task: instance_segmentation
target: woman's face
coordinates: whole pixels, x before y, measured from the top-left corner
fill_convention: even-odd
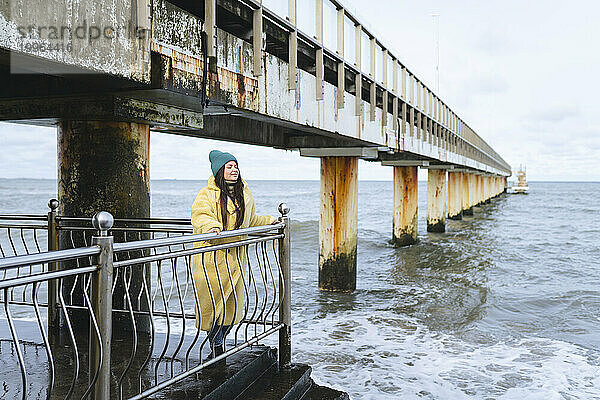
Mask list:
[[[239,171],[236,162],[232,160],[232,161],[227,162],[224,167],[224,179],[230,181],[237,181],[237,180],[239,176]]]

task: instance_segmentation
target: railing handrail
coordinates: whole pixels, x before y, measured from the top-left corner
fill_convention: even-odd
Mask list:
[[[176,225],[191,224],[191,219],[181,218],[115,218],[114,221],[115,224],[122,223],[132,223],[155,224],[171,224]],[[57,221],[76,222],[89,222],[91,219],[91,217],[83,217],[67,216],[57,215]],[[0,218],[2,217],[0,214]]]
[[[219,234],[213,233],[186,235],[156,239],[144,240],[120,243],[113,244],[114,253],[119,252],[145,249],[164,246],[182,244],[219,239],[227,238],[245,235],[263,233],[283,228],[286,224],[281,222],[276,224],[232,230],[228,231],[223,231]]]
[[[47,221],[48,218],[47,215],[41,214],[0,214],[0,220],[18,220],[39,221]]]
[[[191,225],[191,219],[187,218],[166,218],[159,217],[155,218],[114,218],[114,224],[123,223],[161,224],[184,225]],[[0,220],[14,220],[21,221],[19,220],[36,221],[47,221],[48,217],[46,214],[0,214]],[[88,223],[92,217],[68,216],[56,215],[56,221],[83,222]]]
[[[82,247],[73,249],[57,250],[26,255],[22,255],[0,258],[0,270],[30,265],[43,264],[51,262],[71,260],[77,258],[99,255],[101,251],[100,246],[91,246],[87,247]]]
[[[158,282],[162,282],[160,274],[160,260],[179,259],[196,254],[232,248],[245,248],[256,244],[257,263],[262,281],[255,282],[254,275],[250,272],[248,286],[252,282],[257,296],[257,286],[264,285],[263,302],[258,307],[258,297],[252,315],[245,313],[242,322],[255,325],[255,332],[248,337],[248,326],[242,343],[237,342],[237,330],[234,347],[208,361],[204,360],[194,367],[188,367],[189,346],[186,355],[186,366],[183,371],[162,382],[156,381],[143,391],[140,383],[138,394],[132,398],[140,398],[163,389],[228,356],[238,352],[272,334],[279,333],[279,360],[282,367],[291,363],[291,281],[289,208],[283,203],[278,207],[282,217],[275,224],[225,231],[220,233],[188,234],[157,239],[149,239],[115,244],[110,233],[119,229],[113,227],[113,217],[107,212],[97,213],[92,219],[82,218],[75,220],[91,222],[95,231],[91,246],[57,250],[58,244],[53,242],[57,229],[56,217],[57,201],[51,199],[51,212],[47,213],[49,251],[38,253],[0,258],[0,271],[16,267],[30,267],[28,273],[19,275],[20,270],[11,276],[0,281],[13,342],[20,350],[18,337],[9,314],[9,304],[33,305],[49,358],[52,352],[43,328],[38,306],[48,307],[48,332],[60,330],[63,323],[68,330],[73,344],[76,348],[68,310],[78,308],[90,314],[90,328],[96,333],[89,336],[88,386],[84,395],[92,392],[97,399],[110,399],[111,362],[112,313],[126,311],[130,316],[135,330],[136,311],[132,306],[128,286],[125,291],[129,304],[113,307],[114,285],[117,279],[125,280],[126,271],[117,272],[117,268],[158,262]],[[80,284],[86,304],[67,304],[64,299],[63,277],[85,277]],[[11,288],[33,284],[31,303],[13,297]],[[37,284],[48,281],[48,302],[43,304],[37,302]],[[186,318],[193,319],[198,317],[184,308],[179,287],[178,290],[184,329]],[[115,253],[146,249],[151,251],[131,254],[132,258],[116,261]],[[22,375],[23,391],[27,386],[26,367],[19,349],[18,357]],[[275,275],[264,242],[272,241],[272,250],[275,256]],[[59,267],[60,262],[78,259],[76,268]],[[147,286],[138,293],[138,299],[145,290],[147,301],[151,304],[151,290]],[[205,246],[192,248],[184,244],[207,242]],[[167,321],[177,315],[168,311],[165,304],[165,314]],[[216,244],[209,241],[228,238],[232,241]],[[185,261],[186,274],[192,274],[190,262]],[[79,366],[76,366],[71,389],[77,380]],[[173,267],[174,282],[179,286],[175,263]],[[83,266],[79,266],[79,258],[90,258]],[[154,318],[152,304],[145,315]],[[174,219],[161,219],[159,223],[171,224]],[[195,345],[200,329],[199,325],[191,346]],[[263,332],[256,331],[256,324],[263,324]],[[164,291],[161,296],[168,304],[170,293],[166,299]],[[272,297],[267,294],[272,285],[274,291]],[[136,353],[134,345],[130,363]],[[41,265],[41,271],[30,266]],[[279,321],[274,315],[279,309]],[[169,247],[165,253],[159,249]],[[194,298],[197,289],[193,287]],[[260,307],[260,315],[255,314]],[[173,356],[179,352],[179,346]]]
[[[99,267],[96,265],[91,265],[93,266],[79,267],[70,269],[66,269],[54,271],[47,271],[42,273],[1,280],[0,281],[0,289],[20,286],[32,283],[49,281],[53,279],[63,278],[71,276],[87,274],[97,271]]]
[[[133,265],[170,259],[177,257],[193,255],[198,254],[231,248],[240,247],[252,244],[263,242],[270,240],[283,238],[284,234],[277,234],[270,236],[265,236],[222,244],[177,251],[173,251],[166,253],[115,262],[113,263],[115,268],[123,267]]]

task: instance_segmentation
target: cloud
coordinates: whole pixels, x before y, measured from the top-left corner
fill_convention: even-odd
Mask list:
[[[577,106],[572,104],[562,104],[560,105],[550,105],[536,111],[532,111],[526,118],[534,121],[546,123],[558,123],[572,119],[581,115]]]
[[[482,75],[478,76],[473,76],[466,79],[461,87],[463,91],[470,96],[475,95],[483,95],[498,94],[506,92],[509,88],[508,82],[502,77],[498,75]]]
[[[496,56],[500,53],[504,53],[514,48],[514,47],[506,32],[499,32],[497,26],[494,31],[489,25],[480,33],[471,36],[473,48],[481,52]]]

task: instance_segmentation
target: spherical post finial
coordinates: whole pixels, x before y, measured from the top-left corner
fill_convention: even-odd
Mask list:
[[[107,231],[111,229],[113,225],[114,221],[113,217],[109,212],[101,211],[97,213],[92,217],[92,224],[94,228],[98,230],[101,236],[107,236]]]
[[[278,208],[279,212],[281,213],[282,217],[286,217],[289,213],[290,209],[288,205],[285,203],[281,203]]]
[[[53,198],[54,199],[50,199],[48,203],[48,207],[53,211],[54,211],[59,207],[59,203],[58,200]]]

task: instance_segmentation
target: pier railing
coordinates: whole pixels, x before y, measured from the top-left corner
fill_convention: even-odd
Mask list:
[[[278,333],[280,366],[291,362],[290,334],[291,316],[290,244],[288,208],[280,204],[281,219],[276,224],[211,234],[191,234],[185,220],[167,220],[176,227],[151,227],[152,221],[127,221],[146,225],[138,228],[118,228],[109,213],[99,213],[94,218],[94,227],[86,228],[83,220],[67,232],[97,231],[89,239],[89,245],[72,249],[44,251],[41,245],[43,227],[39,216],[30,216],[18,227],[16,215],[10,223],[0,222],[0,227],[11,225],[8,237],[3,239],[13,253],[19,253],[16,237],[29,254],[8,254],[4,249],[0,263],[0,294],[8,329],[2,336],[7,335],[13,362],[12,371],[19,371],[20,380],[10,374],[4,377],[9,392],[27,398],[29,392],[45,393],[45,397],[78,398],[144,398],[194,375],[202,369]],[[225,343],[223,354],[210,357],[211,351],[207,336],[201,334],[202,305],[199,296],[209,297],[212,311],[211,327],[217,326],[220,308],[225,319],[236,321]],[[55,246],[59,230],[56,225],[46,229],[48,247]],[[242,301],[231,310],[225,306],[224,293],[227,289],[233,291],[232,302]],[[153,229],[163,230],[163,237],[131,240],[146,233],[157,235]],[[120,229],[125,229],[127,241],[116,243],[113,235]],[[201,292],[198,277],[207,277],[208,291]],[[216,273],[218,285],[214,286],[208,275]],[[56,221],[55,208],[49,214],[47,221]],[[18,320],[36,321],[28,324]],[[35,353],[30,347],[37,343]]]

